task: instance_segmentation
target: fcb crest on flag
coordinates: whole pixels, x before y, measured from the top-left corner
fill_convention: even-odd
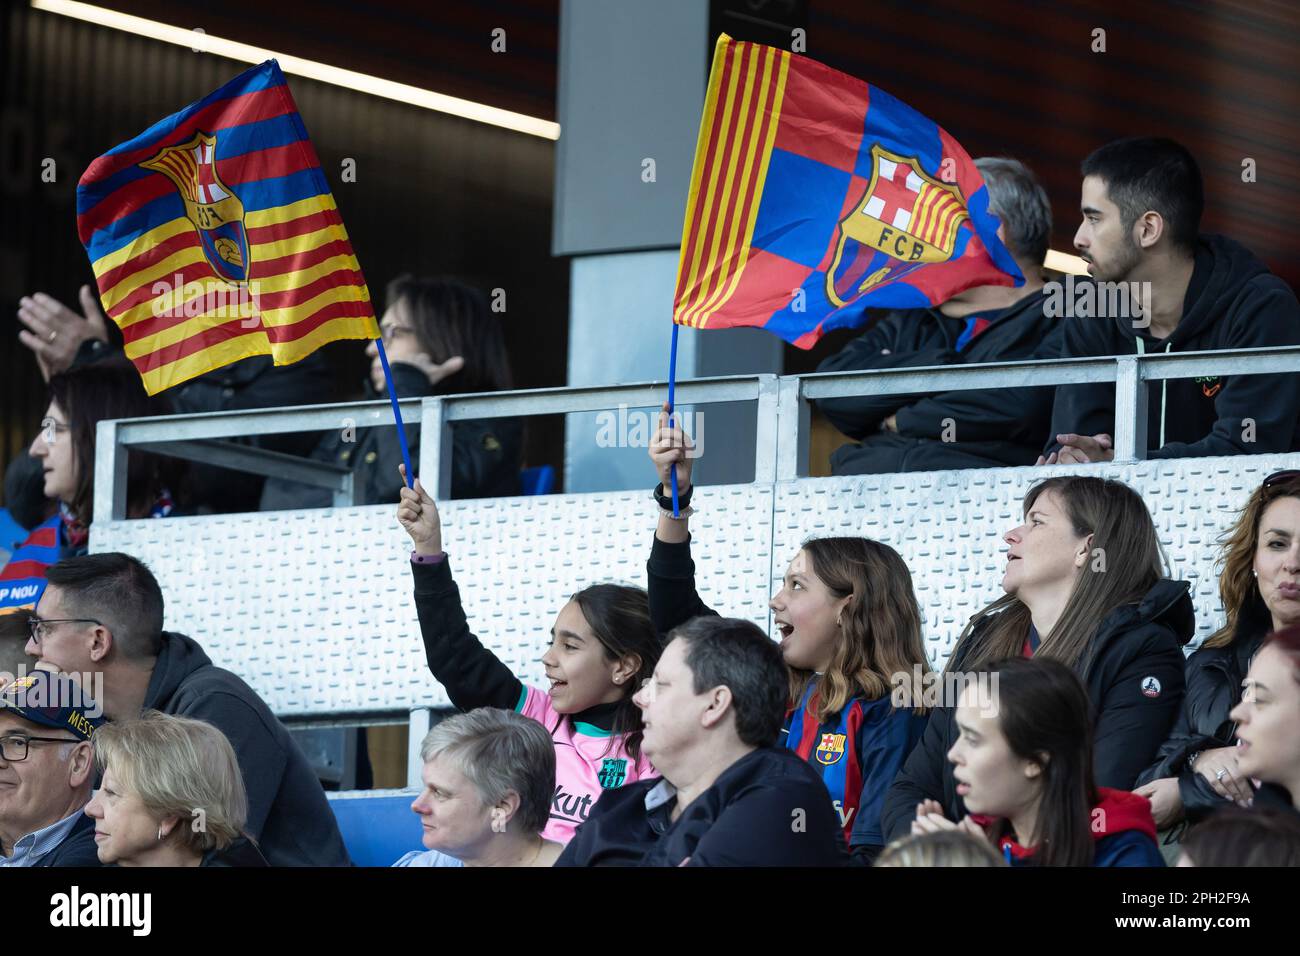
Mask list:
[[[379,333],[369,292],[319,161],[280,68],[272,59],[242,73],[224,86],[91,162],[77,187],[78,232],[92,265],[105,312],[122,330],[126,355],[135,365],[151,395],[247,357],[269,354],[278,366],[298,361],[324,344],[342,339],[376,339]]]
[[[838,240],[832,264],[826,275],[826,297],[839,307],[887,279],[896,280],[926,264],[948,261],[952,255],[959,225],[969,219],[959,190],[926,174],[918,157],[903,157],[875,143],[871,149],[872,177],[864,193],[840,222]]]
[[[195,227],[208,263],[217,275],[231,282],[242,282],[247,279],[249,262],[247,238],[244,226],[244,208],[238,196],[220,180],[215,164],[217,137],[199,132],[186,143],[166,147],[139,166],[163,174],[174,183],[183,200],[186,215]]]

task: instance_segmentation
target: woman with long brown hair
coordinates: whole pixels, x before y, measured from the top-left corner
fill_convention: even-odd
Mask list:
[[[1239,766],[1235,722],[1228,716],[1240,698],[1241,684],[1266,635],[1300,622],[1300,471],[1290,470],[1271,474],[1252,494],[1234,523],[1221,539],[1219,590],[1225,613],[1225,623],[1192,654],[1186,664],[1187,693],[1177,723],[1158,753],[1157,760],[1140,776],[1138,792],[1151,800],[1157,824],[1164,828],[1183,822],[1192,824],[1231,802],[1244,806],[1253,796],[1250,782]]]
[[[1009,657],[1047,656],[1068,666],[1084,681],[1093,711],[1095,779],[1099,786],[1129,791],[1166,736],[1177,715],[1184,691],[1183,647],[1194,630],[1194,614],[1186,583],[1162,577],[1160,548],[1150,513],[1139,494],[1121,482],[1089,476],[1060,476],[1033,485],[1024,499],[1024,523],[1003,536],[1009,547],[1002,586],[1006,594],[971,618],[949,659],[944,682]],[[962,801],[945,755],[959,736],[950,700],[933,714],[924,737],[899,774],[886,799],[883,815],[886,835],[890,840],[907,833],[921,803],[938,800],[951,820],[964,816]]]
[[[923,733],[927,716],[923,676],[930,670],[922,642],[922,618],[907,565],[892,547],[860,536],[809,539],[789,563],[782,585],[770,602],[791,684],[781,742],[819,771],[828,790],[855,863],[870,863],[885,845],[880,825],[881,802],[894,776]],[[675,466],[684,512],[677,519],[665,508],[659,520],[648,568],[650,610],[656,629],[664,633],[698,615],[714,615],[695,591],[688,525],[693,460],[686,455],[688,439],[680,428],[668,428],[666,411],[650,444],[650,454],[662,483],[656,494],[661,497]]]

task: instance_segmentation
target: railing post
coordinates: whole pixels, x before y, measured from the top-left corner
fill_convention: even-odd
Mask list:
[[[419,476],[425,489],[435,500],[447,500],[451,496],[452,454],[452,436],[450,424],[446,419],[446,408],[444,399],[440,397],[422,399],[421,408]]]
[[[98,423],[96,435],[96,453],[94,467],[94,489],[93,512],[96,521],[117,521],[126,519],[128,449],[118,443],[119,428],[116,420],[105,420]]]
[[[776,480],[779,442],[779,395],[780,379],[774,374],[759,374],[758,379],[758,388],[756,406],[756,437],[754,483],[770,483]]]
[[[796,376],[780,378],[778,401],[778,424],[780,437],[777,448],[777,480],[792,480],[805,475],[807,468],[810,421],[810,411],[808,403],[802,396],[802,380]]]
[[[1116,357],[1117,369],[1114,411],[1115,431],[1114,459],[1118,461],[1136,461],[1145,459],[1147,453],[1148,395],[1147,384],[1141,376],[1141,357],[1137,355]]]
[[[423,787],[422,773],[423,769],[423,761],[421,755],[421,745],[430,728],[431,722],[431,712],[428,707],[410,709],[408,728],[408,755],[407,788],[419,789]]]

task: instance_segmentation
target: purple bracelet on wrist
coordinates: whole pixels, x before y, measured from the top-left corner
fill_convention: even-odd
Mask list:
[[[434,564],[441,563],[446,557],[445,551],[432,555],[421,554],[413,550],[410,556],[411,562],[417,564]]]

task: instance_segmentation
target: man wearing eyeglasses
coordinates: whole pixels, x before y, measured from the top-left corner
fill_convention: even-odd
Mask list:
[[[350,862],[337,822],[307,756],[257,693],[235,674],[214,665],[201,646],[187,635],[163,630],[165,601],[157,581],[145,565],[126,554],[107,552],[66,559],[47,568],[47,585],[31,622],[27,651],[42,667],[62,673],[90,675],[82,684],[95,683],[95,696],[109,720],[131,719],[148,710],[203,720],[221,730],[234,748],[244,779],[248,808],[245,830],[273,866],[347,866]]]
[[[0,693],[0,867],[43,867],[100,866],[94,839],[94,821],[82,812],[92,796],[94,769],[91,735],[104,722],[98,707],[70,677],[38,669],[7,684]]]

